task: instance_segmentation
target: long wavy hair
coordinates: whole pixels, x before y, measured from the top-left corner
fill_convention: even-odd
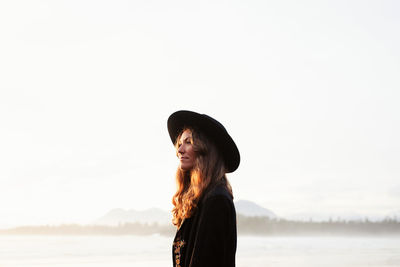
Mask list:
[[[225,186],[232,197],[232,188],[226,176],[226,171],[223,159],[215,145],[202,133],[192,128],[184,128],[176,140],[175,147],[177,152],[179,147],[179,141],[183,132],[189,130],[192,135],[191,142],[196,156],[194,166],[191,170],[185,171],[178,167],[176,174],[176,180],[177,190],[172,199],[174,207],[172,211],[173,215],[173,223],[178,229],[186,218],[190,218],[195,212],[200,199],[204,196],[206,192],[217,185],[221,185]]]

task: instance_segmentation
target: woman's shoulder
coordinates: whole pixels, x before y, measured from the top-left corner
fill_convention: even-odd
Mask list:
[[[232,197],[229,191],[226,187],[222,185],[223,186],[217,186],[213,188],[207,193],[202,201],[200,209],[201,211],[199,215],[202,218],[208,218],[213,224],[219,222],[229,222],[234,221],[236,217],[236,213]]]
[[[205,194],[205,195],[202,201],[202,203],[218,201],[222,201],[226,202],[233,203],[233,199],[231,195],[226,186],[222,185],[218,185],[213,187]]]

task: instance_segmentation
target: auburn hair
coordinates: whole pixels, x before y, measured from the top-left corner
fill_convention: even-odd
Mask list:
[[[172,199],[174,207],[172,211],[173,215],[173,223],[178,229],[186,218],[190,218],[195,212],[200,199],[204,196],[205,193],[215,186],[220,184],[226,187],[233,198],[231,186],[226,176],[226,171],[223,159],[214,143],[209,140],[202,132],[192,128],[184,128],[176,140],[175,145],[176,151],[178,151],[180,139],[184,131],[188,130],[192,133],[191,143],[196,156],[193,168],[190,170],[184,171],[178,167],[176,174],[176,180],[177,190]]]

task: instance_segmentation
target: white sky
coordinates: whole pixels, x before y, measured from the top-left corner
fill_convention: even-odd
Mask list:
[[[0,1],[0,226],[70,222],[88,223],[114,208],[144,209],[154,207],[170,210],[177,162],[166,128],[166,120],[171,113],[180,109],[188,109],[213,116],[225,125],[241,151],[242,161],[238,171],[229,175],[236,199],[253,200],[281,216],[293,216],[300,213],[340,215],[355,213],[370,216],[389,214],[400,209],[400,49],[400,3],[396,1],[166,1],[159,0],[125,1],[10,1]]]

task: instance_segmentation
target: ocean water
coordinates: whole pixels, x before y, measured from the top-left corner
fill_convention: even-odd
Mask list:
[[[171,245],[172,237],[154,235],[150,236],[0,236],[0,267],[53,267],[57,266],[74,267],[125,267],[129,266],[148,267],[172,266]],[[338,266],[342,267],[353,266],[372,266],[376,267],[395,266],[400,266],[400,237],[267,237],[239,236],[236,260],[238,267],[261,267],[265,266],[282,267],[303,267]]]

